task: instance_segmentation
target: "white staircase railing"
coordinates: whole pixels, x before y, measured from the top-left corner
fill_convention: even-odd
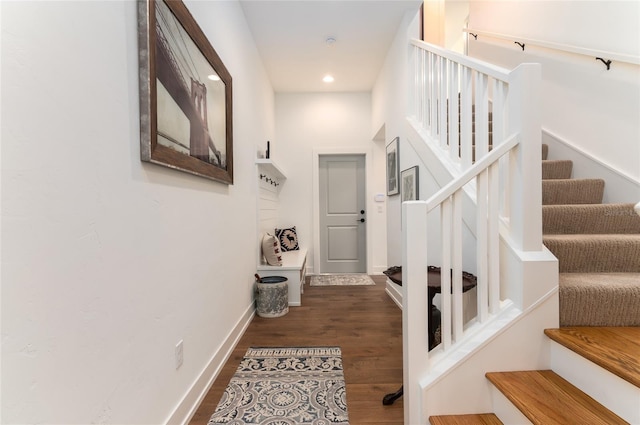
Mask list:
[[[425,423],[422,416],[420,382],[430,371],[427,279],[429,262],[427,220],[429,212],[439,210],[441,230],[441,342],[439,350],[444,356],[470,338],[509,304],[524,310],[530,301],[524,293],[525,279],[505,279],[513,265],[501,263],[503,244],[518,252],[542,251],[541,212],[541,138],[538,95],[541,75],[539,64],[523,64],[511,72],[419,41],[413,41],[412,111],[409,118],[442,160],[450,163],[455,171],[454,179],[426,201],[404,202],[403,207],[403,298],[404,392],[405,424]],[[475,182],[476,219],[475,238],[475,265],[477,280],[477,316],[471,323],[463,324],[463,297],[462,290],[464,243],[462,210],[463,186]]]

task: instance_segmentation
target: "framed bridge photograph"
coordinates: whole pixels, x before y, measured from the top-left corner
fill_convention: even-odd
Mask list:
[[[139,40],[140,86],[141,160],[158,164],[228,184],[233,184],[232,77],[183,2],[179,0],[139,0],[138,5],[138,36]]]

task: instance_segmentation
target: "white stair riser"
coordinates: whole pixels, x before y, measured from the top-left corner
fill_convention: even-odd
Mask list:
[[[640,389],[554,341],[551,343],[551,368],[557,373],[604,406],[631,424],[640,424]]]
[[[493,413],[502,421],[504,425],[518,425],[531,424],[532,422],[522,414],[522,412],[499,390],[495,386],[491,385],[491,394]]]

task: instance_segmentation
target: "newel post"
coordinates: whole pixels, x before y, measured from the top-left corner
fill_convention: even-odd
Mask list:
[[[508,134],[519,133],[521,142],[517,149],[510,156],[510,222],[511,236],[517,247],[524,251],[540,251],[542,244],[542,231],[541,142],[541,103],[540,99],[541,81],[541,64],[521,64],[511,74],[509,81],[509,93],[508,97],[509,113],[509,129]]]
[[[402,298],[403,310],[402,315],[403,337],[403,347],[404,423],[408,425],[425,423],[422,413],[422,393],[419,383],[428,370],[428,307],[427,278],[428,274],[427,253],[427,204],[423,201],[411,201],[403,203],[402,208],[402,259],[403,275]]]

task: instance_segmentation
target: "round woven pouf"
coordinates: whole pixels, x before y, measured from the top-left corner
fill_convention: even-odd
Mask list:
[[[256,308],[256,312],[259,317],[270,318],[280,317],[288,313],[289,309],[288,302],[288,283],[287,278],[280,276],[266,276],[257,281]]]

